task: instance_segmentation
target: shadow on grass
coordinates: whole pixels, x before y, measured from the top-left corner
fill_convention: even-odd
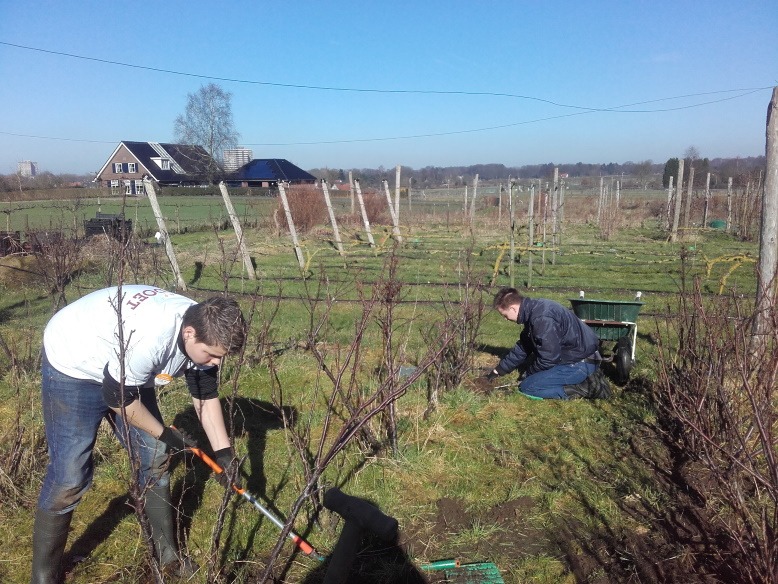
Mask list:
[[[738,581],[738,576],[727,561],[729,545],[705,507],[706,501],[694,485],[703,479],[674,444],[666,439],[666,434],[659,425],[646,421],[645,408],[650,406],[649,384],[645,380],[633,379],[619,396],[607,403],[590,402],[612,421],[612,457],[592,457],[591,447],[581,444],[573,434],[559,434],[559,449],[573,458],[585,472],[579,474],[546,451],[536,449],[531,453],[549,469],[544,481],[548,489],[559,489],[562,484],[566,492],[584,512],[579,517],[558,515],[549,534],[563,554],[569,568],[579,582],[705,582]],[[607,511],[612,504],[619,512],[619,520]]]
[[[292,422],[297,412],[291,407],[281,409],[267,402],[246,398],[236,398],[231,416],[228,415],[226,403],[222,403],[228,428],[232,425],[236,437],[246,437],[251,470],[251,476],[243,479],[243,486],[250,492],[261,499],[265,496],[266,481],[263,469],[263,463],[267,432],[283,428],[284,418]],[[179,541],[184,542],[191,527],[191,521],[196,510],[201,506],[206,482],[210,476],[210,469],[198,459],[187,461],[188,472],[172,486],[172,498]],[[91,555],[100,543],[108,538],[121,521],[134,512],[129,495],[122,495],[111,500],[103,512],[90,523],[82,535],[74,541],[64,559],[63,565],[70,566]],[[185,430],[200,445],[207,445],[208,441],[201,427],[193,407],[189,407],[175,416],[172,424]],[[252,547],[254,535],[265,517],[258,513],[258,520],[252,532],[250,540],[239,559],[245,559]],[[171,460],[171,472],[184,460],[179,455]],[[226,524],[226,540],[230,539],[230,525]],[[273,512],[277,512],[270,504],[265,506]],[[209,447],[206,452],[212,455]]]

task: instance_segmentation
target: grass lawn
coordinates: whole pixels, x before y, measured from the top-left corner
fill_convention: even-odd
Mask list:
[[[438,408],[428,412],[429,376],[420,377],[396,403],[397,449],[372,453],[355,440],[327,467],[320,483],[372,501],[399,521],[403,544],[391,555],[379,545],[357,561],[366,581],[393,581],[391,574],[413,572],[423,563],[446,558],[497,564],[505,582],[694,581],[695,534],[684,540],[681,520],[669,528],[667,515],[688,503],[670,479],[665,447],[658,437],[650,387],[655,375],[657,335],[677,308],[678,287],[698,277],[704,292],[754,295],[756,245],[710,229],[689,230],[671,244],[641,201],[606,241],[591,221],[592,212],[582,200],[579,213],[565,227],[559,246],[533,247],[530,269],[525,227],[518,228],[516,261],[509,263],[507,217],[493,208],[480,209],[471,228],[449,210],[421,208],[403,228],[403,244],[396,249],[397,280],[402,283],[395,315],[393,345],[399,365],[416,366],[430,346],[430,332],[468,292],[465,283],[475,283],[487,308],[480,327],[472,370],[458,386],[441,394]],[[240,298],[248,315],[253,310],[252,339],[236,379],[235,362],[225,367],[223,398],[236,386],[236,448],[244,458],[245,486],[278,515],[286,518],[304,485],[303,463],[275,409],[279,405],[295,413],[296,423],[310,426],[309,454],[315,452],[332,386],[305,345],[311,326],[322,325],[318,340],[332,366],[345,356],[366,297],[376,282],[386,282],[394,244],[387,225],[373,225],[377,248],[371,248],[357,226],[343,225],[346,254],[339,256],[326,226],[301,235],[306,268],[303,279],[287,233],[277,234],[267,218],[275,202],[236,201],[239,215],[259,217],[244,235],[259,276],[255,282],[245,276],[232,230],[172,231],[172,240],[190,296],[201,298],[226,289]],[[488,308],[494,291],[512,282],[530,296],[551,298],[566,305],[584,289],[587,298],[629,300],[642,291],[635,366],[629,382],[608,401],[534,401],[507,387],[484,394],[473,380],[514,344],[520,332]],[[5,276],[1,265],[0,332],[7,349],[0,353],[0,529],[9,534],[0,566],[0,582],[27,581],[31,552],[32,516],[46,462],[37,366],[42,330],[53,309],[50,295],[38,279]],[[112,435],[104,428],[97,441],[95,483],[77,510],[67,549],[84,559],[70,571],[68,583],[146,582],[149,575],[139,526],[126,502],[130,465]],[[279,531],[253,507],[236,498],[230,501],[215,565],[224,566],[225,582],[250,582],[259,575]],[[178,459],[174,472],[174,492],[189,553],[205,567],[223,492],[196,459]],[[69,300],[115,281],[110,245],[93,241],[83,249],[85,259],[66,289]],[[336,517],[307,503],[295,520],[295,530],[321,551],[332,551],[343,524]],[[171,287],[174,283],[163,246],[142,245],[126,279]],[[385,340],[374,317],[366,332],[355,372],[365,392],[377,385]],[[165,422],[184,426],[202,440],[183,381],[175,381],[159,395]],[[315,583],[323,578],[323,567],[315,560],[297,555],[274,572],[279,581]],[[220,222],[220,199],[211,207],[198,202],[197,217],[179,215],[182,224]],[[294,553],[293,543],[286,542],[282,561]],[[375,418],[368,425],[378,435],[383,430]],[[341,410],[330,420],[337,426],[345,416]],[[180,215],[186,200],[178,196]]]

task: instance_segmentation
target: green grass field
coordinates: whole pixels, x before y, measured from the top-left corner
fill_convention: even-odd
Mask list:
[[[698,277],[705,294],[733,293],[754,295],[756,245],[710,228],[690,230],[672,245],[640,200],[606,242],[592,220],[591,202],[581,199],[578,213],[568,212],[559,247],[533,247],[530,271],[525,227],[518,228],[516,262],[509,264],[507,217],[493,208],[480,209],[471,228],[450,205],[419,207],[403,226],[403,243],[396,248],[397,279],[402,282],[393,341],[399,363],[416,366],[430,345],[429,332],[465,294],[464,283],[478,284],[487,311],[481,323],[473,370],[459,386],[442,394],[438,408],[427,415],[427,377],[413,384],[397,404],[398,447],[373,454],[355,442],[335,458],[320,481],[372,501],[399,520],[403,536],[402,559],[407,568],[444,558],[497,564],[506,583],[608,582],[647,577],[650,562],[664,562],[666,573],[680,574],[692,565],[682,541],[665,541],[655,526],[680,501],[652,466],[662,459],[663,447],[653,430],[656,416],[649,393],[656,366],[656,337],[677,308],[678,287]],[[288,433],[268,410],[278,395],[310,428],[311,451],[315,451],[332,385],[302,343],[312,326],[324,322],[318,339],[334,364],[351,342],[364,297],[376,282],[387,279],[393,243],[389,226],[374,224],[375,250],[355,224],[342,228],[346,254],[339,256],[324,225],[301,236],[306,268],[302,275],[287,233],[277,234],[269,217],[276,203],[269,199],[234,201],[239,214],[254,226],[245,229],[246,243],[257,269],[258,281],[248,280],[237,253],[234,232],[208,228],[227,219],[220,198],[162,200],[188,293],[199,298],[228,289],[253,313],[252,340],[265,330],[267,344],[250,344],[238,378],[228,365],[223,396],[235,382],[241,415],[236,440],[248,489],[285,518],[303,487],[303,466]],[[534,402],[507,388],[487,394],[477,391],[472,380],[517,341],[519,330],[488,309],[494,291],[512,282],[531,296],[552,298],[566,305],[584,289],[587,299],[628,300],[643,292],[635,366],[629,383],[607,401]],[[0,353],[0,530],[9,534],[0,566],[0,582],[25,582],[30,571],[32,515],[46,460],[40,409],[37,364],[42,330],[53,308],[47,291],[36,278],[17,279],[5,273],[0,308],[0,332],[8,349]],[[146,582],[145,550],[136,519],[125,503],[130,476],[126,456],[105,428],[97,441],[95,484],[76,512],[68,548],[85,558],[70,571],[68,583]],[[254,582],[278,537],[278,530],[251,507],[235,498],[227,507],[227,519],[215,565],[224,566],[224,582]],[[196,460],[188,460],[173,471],[188,550],[201,565],[206,566],[215,523],[223,491]],[[75,225],[98,210],[93,201],[75,211],[68,203],[35,205],[10,214],[11,230],[42,225]],[[84,248],[85,261],[66,289],[69,300],[112,282],[110,248],[94,241]],[[126,279],[173,287],[174,282],[163,246],[143,245]],[[333,548],[342,524],[325,510],[314,521],[312,505],[306,503],[294,529],[325,553]],[[374,318],[366,333],[356,371],[361,387],[375,387],[384,340]],[[199,433],[183,382],[175,381],[159,397],[165,420]],[[323,577],[319,562],[299,555],[275,571],[278,581],[316,583]],[[125,215],[141,224],[153,220],[148,207],[126,205]],[[119,211],[116,201],[101,202],[101,212]],[[205,230],[175,229],[176,219],[184,226],[206,225]],[[293,555],[294,546],[287,541],[281,560]],[[260,352],[274,347],[272,366]],[[374,574],[369,581],[394,581]]]

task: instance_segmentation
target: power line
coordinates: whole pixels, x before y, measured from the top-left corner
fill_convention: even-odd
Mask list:
[[[385,94],[441,95],[453,95],[479,97],[502,97],[535,101],[559,107],[580,110],[575,112],[478,128],[396,136],[317,141],[244,143],[250,146],[281,146],[326,145],[404,140],[447,136],[490,131],[597,112],[612,113],[658,113],[690,109],[741,98],[754,93],[773,88],[769,86],[719,90],[659,98],[615,106],[602,108],[560,103],[543,98],[512,93],[451,90],[393,89],[341,87],[286,83],[223,77],[159,68],[39,48],[0,41],[0,45],[31,51],[106,64],[168,74],[218,81],[309,90]],[[725,94],[738,93],[728,97],[675,107],[648,109],[627,109],[637,106],[683,99]],[[116,143],[118,140],[96,140],[50,136],[46,136],[0,131],[0,135],[49,140],[89,143]]]
[[[31,51],[118,66],[174,75],[184,76],[217,81],[287,88],[339,92],[373,93],[388,94],[445,95],[504,97],[541,102],[559,107],[589,111],[619,111],[633,113],[644,113],[652,111],[671,111],[669,110],[623,110],[623,108],[664,101],[725,93],[758,91],[771,88],[771,86],[722,90],[662,98],[607,108],[601,108],[561,103],[539,97],[503,92],[470,91],[458,90],[395,89],[345,87],[287,83],[225,77],[160,68],[93,57],[0,41],[0,45]]]
[[[616,113],[657,113],[682,110],[695,108],[740,98],[769,88],[769,87],[746,90],[725,90],[729,91],[745,91],[737,95],[684,106],[647,110],[624,110],[619,108],[629,107],[636,104],[629,104],[612,108],[596,110],[588,110],[565,114],[484,127],[433,133],[429,133],[384,137],[361,138],[338,140],[291,142],[267,142],[257,143],[242,141],[245,146],[290,146],[323,145],[388,141],[426,138],[484,132],[570,117],[597,112]],[[73,142],[114,144],[118,140],[98,140],[45,136],[25,134],[0,131],[0,135]],[[690,96],[681,96],[676,98],[663,98],[639,103],[651,103]],[[697,95],[707,95],[725,92],[721,91]]]

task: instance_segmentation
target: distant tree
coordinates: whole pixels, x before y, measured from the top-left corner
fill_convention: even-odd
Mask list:
[[[634,173],[637,178],[642,189],[647,189],[650,181],[653,163],[652,160],[649,159],[636,163],[634,167]]]
[[[185,112],[176,118],[174,130],[176,138],[180,143],[202,146],[211,156],[217,164],[222,158],[223,150],[235,146],[240,136],[234,125],[231,103],[231,93],[225,91],[218,85],[211,83],[200,88],[197,92],[189,94]],[[210,170],[212,175],[218,171],[218,166]]]
[[[699,150],[695,146],[691,145],[686,150],[684,154],[685,161],[687,166],[693,165],[700,157]]]
[[[662,181],[662,183],[665,188],[669,186],[669,181],[671,176],[676,177],[678,173],[679,162],[679,158],[670,158],[665,164]]]

